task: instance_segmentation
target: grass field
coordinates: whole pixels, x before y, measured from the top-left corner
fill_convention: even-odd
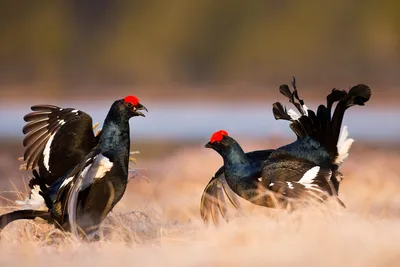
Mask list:
[[[345,211],[332,203],[319,207],[312,207],[291,213],[254,206],[243,201],[240,213],[230,208],[231,219],[229,223],[222,222],[219,227],[205,226],[200,218],[199,205],[202,190],[222,161],[216,153],[198,144],[170,150],[169,154],[156,157],[138,157],[137,168],[147,168],[144,173],[149,179],[137,178],[130,181],[127,193],[104,224],[102,241],[90,244],[78,242],[46,225],[40,223],[19,221],[7,226],[1,234],[0,247],[0,266],[75,266],[279,266],[400,266],[400,150],[367,147],[356,141],[348,159],[341,170],[345,176],[340,188],[340,196],[347,206]],[[18,190],[25,192],[23,181],[29,178],[28,174],[15,171],[17,164],[14,150],[8,154],[1,153],[0,166],[2,177],[1,186],[7,191],[13,188],[9,180],[14,182]],[[252,143],[243,144],[246,151],[262,147],[276,147],[285,141]],[[2,213],[11,210],[13,203],[3,201]],[[2,196],[15,200],[19,196],[14,193],[3,193]]]

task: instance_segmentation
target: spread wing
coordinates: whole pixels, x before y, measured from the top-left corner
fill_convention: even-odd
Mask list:
[[[205,188],[202,195],[200,205],[200,213],[202,218],[205,222],[209,222],[211,218],[216,226],[219,221],[219,213],[226,220],[228,220],[227,208],[226,206],[225,195],[236,209],[240,209],[240,203],[236,194],[232,190],[227,183],[224,173],[224,167],[221,167],[215,174],[209,182]],[[274,150],[259,150],[246,153],[247,156],[253,160],[259,160],[263,161],[267,159]]]
[[[79,110],[68,108],[64,109],[56,106],[48,105],[31,106],[32,112],[24,116],[24,120],[28,123],[23,127],[23,133],[26,135],[22,143],[26,148],[24,154],[24,160],[26,163],[26,169],[33,169],[38,167],[40,175],[47,185],[51,185],[58,178],[63,176],[80,162],[93,148],[98,142],[93,132],[92,118],[87,114]]]
[[[236,209],[240,209],[240,203],[237,196],[230,188],[226,181],[224,173],[224,167],[221,167],[209,182],[205,188],[201,197],[200,210],[201,216],[204,221],[208,223],[212,217],[213,223],[217,225],[219,221],[219,212],[225,220],[228,220],[227,208],[224,193],[225,193],[229,200]]]

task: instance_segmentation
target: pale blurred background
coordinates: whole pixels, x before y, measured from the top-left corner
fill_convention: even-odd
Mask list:
[[[156,100],[177,97],[189,97],[193,94],[207,95],[221,93],[223,87],[229,100],[231,94],[245,99],[254,97],[267,90],[275,90],[277,85],[289,81],[291,75],[297,75],[303,90],[322,90],[323,94],[333,86],[346,87],[358,82],[374,85],[374,93],[387,95],[393,93],[399,83],[400,51],[400,3],[395,0],[382,1],[344,0],[322,2],[317,0],[299,1],[215,1],[211,0],[195,1],[178,0],[164,1],[119,1],[103,0],[93,1],[65,0],[61,1],[3,1],[0,5],[0,76],[2,100],[32,97],[77,99],[83,96],[100,99],[108,95],[115,97],[128,91]]]
[[[270,265],[291,266],[399,266],[399,239],[394,236],[400,234],[400,110],[398,103],[400,96],[400,1],[347,0],[327,1],[312,0],[302,1],[253,1],[177,0],[163,1],[62,0],[56,1],[1,1],[0,9],[0,177],[2,213],[14,208],[18,191],[26,194],[26,183],[32,174],[19,171],[18,157],[23,154],[22,138],[23,117],[33,104],[52,104],[80,109],[90,114],[96,122],[102,123],[112,102],[131,94],[136,95],[149,110],[145,118],[131,119],[132,149],[140,151],[136,167],[150,180],[132,179],[124,197],[113,212],[141,211],[158,220],[154,227],[157,238],[150,239],[147,253],[111,242],[100,243],[98,252],[91,247],[80,246],[78,251],[67,246],[61,254],[51,249],[41,249],[48,241],[46,230],[33,230],[19,221],[2,232],[0,260],[13,266],[36,266],[47,264],[50,257],[63,266],[76,256],[76,266],[97,261],[96,267],[119,262],[120,266],[132,266],[132,261],[147,266],[240,266],[251,264],[259,255]],[[344,122],[355,141],[348,159],[341,170],[345,176],[339,195],[347,205],[347,210],[331,211],[335,216],[289,215],[287,219],[271,218],[267,209],[247,205],[242,220],[234,221],[220,231],[206,230],[199,216],[200,197],[206,184],[222,162],[217,153],[203,147],[215,130],[225,129],[247,150],[274,148],[296,139],[285,121],[274,121],[271,103],[287,100],[278,92],[279,84],[290,83],[293,74],[297,77],[300,94],[310,108],[315,109],[333,88],[345,89],[363,82],[372,88],[372,97],[365,107],[354,107],[347,111]],[[263,215],[253,219],[252,208]],[[163,250],[153,249],[161,243]],[[167,253],[158,257],[160,250]]]

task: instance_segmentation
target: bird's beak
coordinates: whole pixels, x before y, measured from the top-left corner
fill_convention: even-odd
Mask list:
[[[205,148],[212,148],[212,145],[209,141],[205,146]]]
[[[141,104],[140,103],[136,105],[135,108],[136,108],[135,112],[138,116],[142,116],[145,117],[145,115],[141,112],[138,110],[146,110],[144,111],[148,112],[147,108]]]

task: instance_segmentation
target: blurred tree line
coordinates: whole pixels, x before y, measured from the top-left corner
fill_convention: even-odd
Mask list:
[[[292,74],[302,76],[301,80],[317,82],[333,79],[365,78],[378,82],[393,84],[399,81],[400,69],[400,1],[344,0],[329,1],[311,0],[304,1],[290,0],[217,1],[213,0],[190,1],[186,0],[148,1],[110,0],[84,1],[79,0],[23,1],[18,0],[0,2],[0,83],[5,84],[51,81],[63,84],[86,83],[121,84],[141,84],[245,82],[260,83],[287,81]]]

